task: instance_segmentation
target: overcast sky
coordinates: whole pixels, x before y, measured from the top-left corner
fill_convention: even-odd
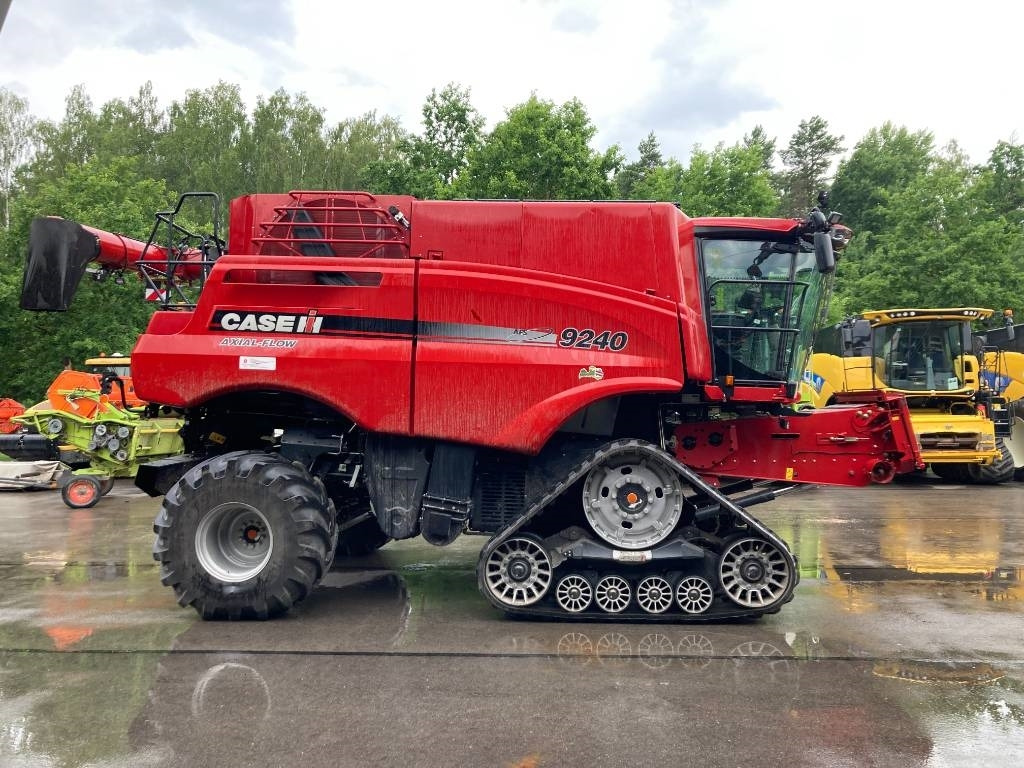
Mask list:
[[[421,132],[421,107],[430,90],[453,82],[471,89],[471,101],[492,126],[531,94],[559,104],[576,97],[584,104],[598,132],[595,149],[618,143],[631,159],[648,132],[656,133],[664,154],[686,161],[694,144],[734,143],[758,123],[784,147],[802,119],[821,114],[850,149],[869,129],[886,121],[932,132],[939,146],[954,138],[975,162],[984,162],[997,140],[1023,140],[1024,99],[1021,95],[1023,2],[980,0],[957,4],[903,0],[719,0],[389,0],[385,2],[306,0],[13,0],[0,36],[0,85],[26,98],[34,115],[59,120],[70,88],[83,83],[97,106],[112,98],[129,98],[149,79],[163,107],[192,90],[222,81],[239,84],[249,107],[278,88],[306,93],[331,122],[373,111],[398,117],[406,129]]]

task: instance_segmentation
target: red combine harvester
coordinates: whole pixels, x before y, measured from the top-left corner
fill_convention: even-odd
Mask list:
[[[195,235],[180,226],[180,210],[160,213],[148,244],[56,219],[35,220],[22,300],[24,309],[63,310],[89,263],[111,271],[136,269],[161,305],[132,353],[135,389],[142,400],[183,413],[185,454],[141,466],[136,485],[165,499],[155,525],[154,557],[162,564],[162,581],[205,618],[263,618],[284,612],[308,595],[338,555],[366,553],[389,541],[421,535],[433,544],[446,545],[463,533],[488,534],[477,568],[480,590],[493,605],[510,614],[586,618],[712,620],[776,612],[791,597],[799,575],[788,545],[746,510],[801,484],[862,485],[922,466],[904,400],[884,392],[810,413],[793,408],[812,339],[827,302],[836,256],[850,232],[816,207],[807,219],[689,218],[672,204],[629,202],[428,201],[353,191],[247,195],[231,203],[228,253],[217,234]]]

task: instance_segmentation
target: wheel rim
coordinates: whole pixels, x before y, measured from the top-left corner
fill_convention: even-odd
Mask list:
[[[664,612],[672,605],[673,593],[671,585],[663,578],[659,576],[651,576],[642,580],[637,589],[637,602],[644,611],[653,614],[659,614]]]
[[[256,508],[241,502],[229,502],[215,507],[205,514],[198,526],[195,535],[195,549],[200,565],[213,577],[223,582],[234,583],[243,582],[259,574],[269,561],[273,550],[273,532],[267,518]]]
[[[589,582],[581,576],[572,574],[563,578],[556,587],[556,597],[559,604],[566,612],[577,613],[584,611],[591,603],[593,598],[593,590]]]
[[[99,486],[97,482],[91,479],[82,478],[73,480],[68,484],[66,494],[69,501],[75,506],[86,506],[95,500],[99,495]]]
[[[731,600],[741,606],[749,608],[762,608],[772,605],[784,595],[790,583],[790,569],[782,552],[769,542],[760,539],[746,538],[732,543],[723,554],[720,563],[720,575],[721,585]]]
[[[629,584],[621,577],[612,575],[602,578],[598,583],[595,590],[595,601],[600,608],[609,613],[618,613],[624,610],[629,604],[631,594]]]
[[[681,516],[683,493],[673,469],[652,458],[637,458],[594,467],[584,483],[583,502],[586,517],[594,532],[602,539],[613,546],[628,549],[642,549],[659,543],[671,534]]]
[[[688,577],[681,580],[677,587],[676,594],[676,599],[679,606],[683,611],[689,614],[699,614],[705,612],[711,606],[713,599],[713,590],[711,584],[701,577]]]
[[[552,579],[552,569],[549,558],[541,545],[532,539],[522,538],[513,538],[501,544],[491,553],[486,562],[485,583],[491,595],[502,604],[512,607],[527,606],[537,602],[546,594]]]

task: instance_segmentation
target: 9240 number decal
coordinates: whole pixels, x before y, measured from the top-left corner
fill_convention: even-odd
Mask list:
[[[628,344],[628,334],[623,331],[604,331],[598,332],[592,329],[579,329],[571,327],[567,327],[560,332],[558,346],[570,348],[607,350],[617,352],[625,349]]]

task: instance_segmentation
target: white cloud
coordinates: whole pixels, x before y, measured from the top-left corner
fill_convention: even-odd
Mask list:
[[[472,101],[492,125],[531,94],[559,103],[578,97],[597,126],[600,148],[617,141],[629,155],[650,131],[657,133],[665,154],[685,159],[693,144],[733,143],[759,123],[784,146],[801,120],[819,113],[850,147],[870,128],[886,120],[934,133],[939,144],[955,138],[977,163],[983,161],[997,140],[1014,137],[1024,121],[1024,102],[1015,96],[1017,31],[1024,19],[1024,6],[987,0],[950,8],[932,3],[854,0],[832,2],[729,0],[710,2],[659,0],[523,0],[495,3],[446,0],[430,3],[397,0],[384,4],[262,0],[242,5],[214,0],[77,2],[14,0],[0,36],[0,84],[28,98],[33,113],[58,120],[70,87],[82,82],[96,103],[131,96],[148,79],[164,107],[191,88],[204,88],[221,80],[239,84],[249,106],[278,87],[307,93],[332,122],[373,110],[398,117],[409,130],[420,130],[420,109],[430,90],[454,82],[472,89]]]

